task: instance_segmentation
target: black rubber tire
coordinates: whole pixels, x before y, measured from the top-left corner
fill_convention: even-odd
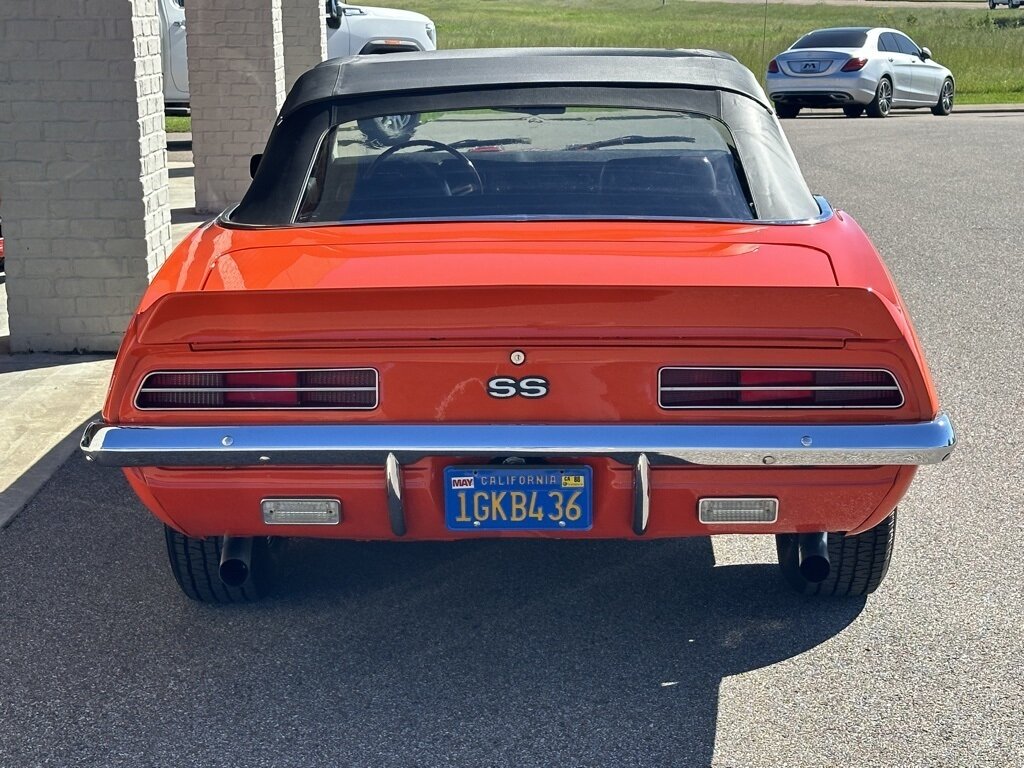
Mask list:
[[[876,89],[876,94],[872,101],[868,104],[866,109],[869,116],[875,118],[883,118],[887,117],[891,110],[891,105],[893,90],[892,82],[886,77],[882,77]],[[883,89],[887,86],[888,90],[888,94],[886,98]]]
[[[846,117],[853,118],[860,117],[864,112],[866,108],[862,105],[847,105],[842,108]]]
[[[385,117],[361,119],[356,122],[368,140],[381,146],[392,146],[409,140],[414,134],[420,122],[420,115],[416,113],[391,115]]]
[[[797,534],[785,534],[775,535],[779,564],[786,581],[797,591],[807,595],[848,596],[862,596],[874,592],[885,578],[891,561],[895,540],[897,513],[895,509],[891,514],[876,526],[862,533],[847,537],[840,533],[830,533],[828,539],[828,552],[831,566],[829,576],[820,583],[809,583],[798,571]]]
[[[250,577],[241,587],[229,587],[222,582],[219,576],[219,569],[222,541],[220,537],[201,539],[189,537],[165,525],[165,538],[170,567],[176,581],[184,594],[194,600],[207,603],[221,604],[254,602],[266,596],[269,592],[271,584],[271,562],[267,538],[257,538],[253,540]]]
[[[780,119],[791,119],[796,118],[801,110],[802,107],[786,104],[775,103],[776,113]]]
[[[996,6],[994,0],[988,0],[988,9],[990,10],[994,10]]]
[[[938,102],[931,107],[932,114],[938,116],[947,116],[952,112],[953,108],[955,92],[953,82],[950,78],[946,78],[941,88]],[[948,95],[946,92],[948,87]]]

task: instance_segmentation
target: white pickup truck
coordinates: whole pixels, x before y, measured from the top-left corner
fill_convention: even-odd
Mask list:
[[[349,5],[335,0],[327,0],[324,7],[327,18],[327,37],[328,59],[357,54],[436,50],[435,25],[427,16],[413,12],[396,9]],[[169,108],[187,108],[190,102],[186,51],[186,31],[185,0],[157,0],[161,29],[161,46],[165,105]]]

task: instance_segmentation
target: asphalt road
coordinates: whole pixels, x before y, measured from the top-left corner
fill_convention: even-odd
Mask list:
[[[1024,231],[1024,114],[790,120],[786,127],[812,187],[861,220],[884,253],[912,309],[943,398],[960,431],[960,448],[948,464],[922,471],[901,509],[896,559],[881,590],[867,600],[821,602],[791,595],[778,578],[769,539],[734,538],[710,542],[474,542],[455,545],[294,542],[282,552],[283,588],[258,606],[214,608],[190,603],[178,592],[165,565],[161,532],[117,474],[72,458],[0,537],[0,766],[721,766],[1003,766],[1024,764],[1022,601],[1024,404],[1021,370]]]

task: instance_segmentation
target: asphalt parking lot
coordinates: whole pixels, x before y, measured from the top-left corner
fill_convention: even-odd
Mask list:
[[[1024,404],[1020,358],[1024,345],[1024,161],[1020,150],[1024,114],[953,115],[899,115],[887,120],[803,117],[785,125],[812,188],[861,221],[885,256],[915,317],[944,403],[959,429],[960,445],[949,464],[923,469],[901,509],[896,558],[881,590],[869,599],[823,602],[791,595],[777,577],[772,542],[757,538],[663,542],[469,542],[457,545],[290,542],[280,554],[282,586],[270,601],[254,606],[208,607],[182,597],[167,570],[160,528],[133,497],[119,473],[72,458],[0,537],[0,766],[720,766],[1003,766],[1024,764],[1022,595]]]

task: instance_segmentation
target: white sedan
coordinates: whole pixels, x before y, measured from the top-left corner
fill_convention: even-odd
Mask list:
[[[780,118],[793,118],[804,108],[842,108],[847,117],[858,117],[866,111],[872,117],[885,117],[895,108],[930,108],[935,115],[948,115],[953,107],[955,84],[951,71],[932,60],[929,48],[922,48],[901,31],[885,28],[847,27],[816,30],[803,36],[788,49],[771,60],[768,66],[766,88]]]

